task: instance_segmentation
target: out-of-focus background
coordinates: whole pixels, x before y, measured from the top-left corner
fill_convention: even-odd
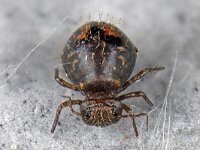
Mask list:
[[[138,149],[145,150],[187,150],[195,150],[200,149],[200,92],[200,65],[199,61],[200,53],[200,2],[196,0],[156,0],[152,1],[140,0],[128,0],[124,1],[118,0],[107,1],[87,0],[76,1],[72,0],[67,1],[63,0],[56,1],[50,0],[22,0],[18,1],[4,0],[0,0],[0,150],[60,150],[77,149],[122,150],[120,149],[134,150]],[[56,65],[61,71],[63,77],[67,79],[60,64],[60,53],[65,43],[74,30],[90,20],[99,20],[108,21],[116,25],[126,33],[139,50],[139,53],[133,74],[135,74],[146,66],[165,66],[166,70],[150,74],[141,81],[128,88],[124,93],[136,90],[143,90],[154,103],[154,107],[150,108],[141,98],[130,99],[125,101],[136,113],[145,112],[149,113],[149,130],[146,132],[145,119],[141,117],[136,119],[140,137],[136,139],[130,119],[121,119],[119,123],[113,125],[105,128],[101,128],[88,126],[68,109],[63,110],[61,114],[58,126],[53,134],[49,133],[53,121],[56,109],[59,104],[63,99],[60,95],[67,95],[73,98],[83,98],[81,94],[60,86],[53,80],[54,69]]]

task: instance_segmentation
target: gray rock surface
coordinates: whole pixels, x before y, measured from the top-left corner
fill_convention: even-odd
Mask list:
[[[200,2],[196,0],[167,0],[169,1],[159,0],[150,1],[142,0],[131,0],[123,1],[119,0],[111,1],[103,0],[99,1],[95,0],[68,1],[62,0],[58,1],[48,0],[15,1],[7,0],[0,0],[0,118],[0,150],[61,150],[84,149],[88,150],[93,149],[119,150],[124,149],[130,150],[134,149],[149,150],[196,150],[200,149],[200,78],[200,64],[199,60],[200,54]],[[136,112],[149,112],[149,130],[146,132],[145,119],[141,117],[136,119],[140,137],[136,139],[130,119],[123,119],[118,123],[105,128],[101,128],[88,126],[79,118],[66,109],[62,113],[60,119],[60,123],[54,134],[49,133],[53,121],[56,109],[63,98],[59,95],[67,95],[73,98],[82,98],[81,94],[60,86],[53,80],[54,68],[57,64],[60,70],[63,68],[60,65],[60,52],[66,41],[76,28],[89,20],[90,13],[90,20],[97,20],[101,19],[115,24],[127,34],[139,50],[137,61],[133,75],[145,67],[157,65],[165,66],[166,70],[156,73],[152,73],[139,82],[127,89],[124,93],[140,89],[144,91],[154,103],[154,108],[149,108],[143,100],[139,98],[125,101]],[[61,76],[65,76],[63,71]],[[63,22],[61,21],[67,17]],[[37,46],[39,42],[41,45]]]

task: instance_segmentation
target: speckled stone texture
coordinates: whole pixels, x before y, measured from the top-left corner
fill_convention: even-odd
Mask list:
[[[152,1],[140,0],[128,0],[124,1],[118,0],[113,1],[103,0],[99,1],[95,0],[83,0],[79,1],[69,0],[62,0],[58,1],[48,0],[32,0],[28,1],[24,0],[19,1],[5,0],[0,0],[0,150],[73,150],[77,149],[92,150],[120,150],[124,149],[129,150],[196,150],[200,149],[200,78],[200,64],[199,60],[200,54],[200,1],[194,0],[156,0]],[[100,19],[114,24],[124,31],[137,47],[139,51],[135,68],[133,74],[135,74],[146,66],[165,66],[166,70],[155,73],[152,73],[139,82],[134,84],[122,93],[139,90],[143,90],[154,103],[154,107],[151,108],[140,98],[131,99],[123,101],[133,109],[135,113],[144,112],[148,112],[149,116],[149,130],[146,132],[145,118],[135,118],[139,132],[139,138],[136,138],[132,126],[130,119],[121,119],[117,124],[104,128],[88,126],[78,117],[71,113],[69,109],[65,109],[61,114],[58,126],[53,134],[49,133],[52,125],[56,109],[59,104],[63,99],[62,95],[67,95],[75,98],[85,99],[80,93],[59,86],[53,79],[54,69],[56,65],[61,71],[61,75],[67,80],[60,62],[60,55],[66,41],[76,28],[90,20],[100,20]],[[33,50],[30,56],[26,55]],[[42,42],[40,46],[36,47],[40,42]],[[62,22],[67,16],[68,18]]]

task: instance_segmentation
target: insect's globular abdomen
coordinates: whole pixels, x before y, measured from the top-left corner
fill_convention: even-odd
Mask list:
[[[135,63],[137,55],[137,51],[136,47],[132,44],[128,38],[123,32],[113,25],[108,23],[102,22],[89,22],[81,27],[71,36],[64,49],[62,56],[62,60],[63,66],[68,76],[73,83],[77,84],[83,81],[88,83],[96,81],[110,81],[119,80],[122,85],[130,76],[134,68]]]

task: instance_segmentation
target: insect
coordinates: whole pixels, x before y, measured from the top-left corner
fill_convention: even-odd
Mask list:
[[[146,113],[134,114],[130,107],[123,103],[123,100],[135,97],[142,97],[151,107],[153,104],[143,91],[137,91],[121,95],[118,94],[124,90],[132,84],[137,81],[150,72],[164,69],[164,67],[150,67],[144,69],[134,76],[130,78],[130,76],[134,68],[138,51],[137,49],[123,32],[113,24],[101,21],[92,21],[83,25],[74,32],[67,42],[63,50],[61,57],[62,64],[65,71],[72,83],[69,83],[59,77],[59,70],[55,68],[55,79],[60,85],[82,93],[86,98],[83,100],[73,100],[69,97],[66,96],[66,100],[58,106],[55,119],[51,131],[53,133],[56,127],[61,112],[64,107],[69,107],[73,113],[81,117],[86,124],[96,126],[105,127],[117,122],[122,118],[131,118],[136,137],[138,137],[138,132],[135,121],[135,117],[146,116],[147,118],[147,127],[148,125],[148,118]],[[81,106],[79,111],[73,109],[74,104]]]

